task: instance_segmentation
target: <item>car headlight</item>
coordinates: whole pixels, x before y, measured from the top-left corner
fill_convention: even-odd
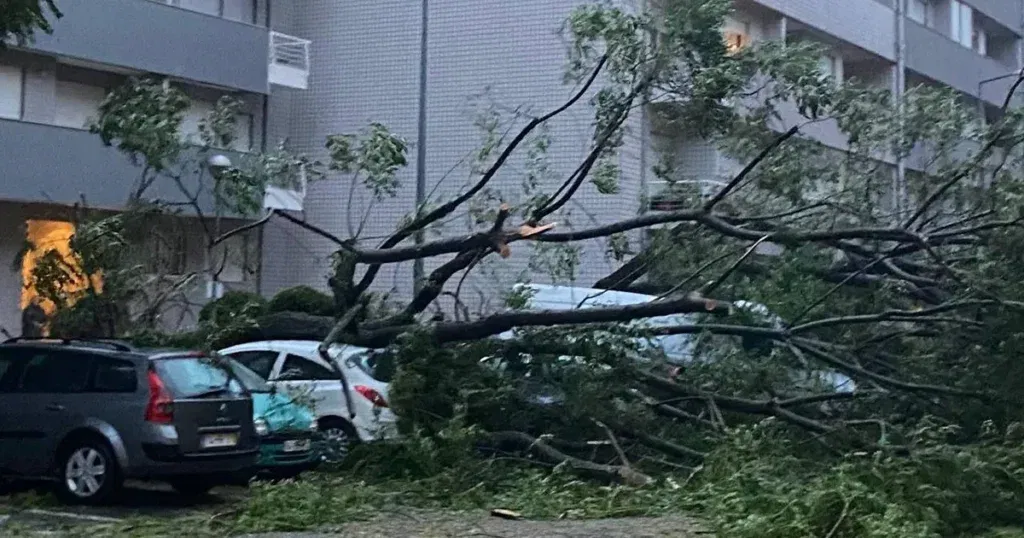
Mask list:
[[[258,436],[265,436],[269,434],[269,426],[266,420],[262,418],[256,418],[253,423],[255,431]]]

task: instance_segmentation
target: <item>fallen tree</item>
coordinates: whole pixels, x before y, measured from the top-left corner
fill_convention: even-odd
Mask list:
[[[982,122],[951,92],[922,87],[909,90],[895,109],[886,90],[849,81],[839,84],[817,71],[820,50],[805,43],[762,43],[731,51],[722,44],[719,30],[730,3],[717,0],[669,0],[644,13],[629,13],[605,6],[581,6],[566,23],[572,43],[568,77],[579,84],[566,101],[540,116],[514,119],[507,136],[492,122],[467,186],[448,198],[417,208],[378,244],[362,233],[373,206],[346,212],[348,235],[343,237],[296,214],[270,211],[252,226],[279,219],[336,246],[327,287],[333,298],[332,315],[280,312],[239,317],[229,340],[298,338],[388,351],[396,367],[390,404],[409,431],[436,436],[455,420],[467,424],[485,440],[583,474],[637,484],[666,469],[694,469],[751,429],[824,462],[868,451],[880,458],[913,458],[916,451],[980,442],[983,430],[1004,430],[1021,419],[1020,327],[1024,326],[1024,293],[1015,274],[1024,254],[1021,163],[1024,119],[1011,89],[994,122]],[[595,288],[655,290],[657,299],[641,304],[548,311],[523,308],[530,301],[510,296],[508,306],[473,315],[463,303],[464,283],[486,264],[500,267],[516,249],[558,253],[558,268],[571,273],[581,247],[605,249],[616,267]],[[629,121],[639,109],[651,113],[671,151],[652,171],[665,182],[671,207],[625,219],[566,226],[567,208],[588,194],[617,194],[618,160]],[[397,172],[406,162],[404,141],[376,123],[364,132],[330,137],[328,170],[382,200],[398,192]],[[590,95],[595,119],[589,147],[576,166],[552,181],[536,181],[547,144],[542,128],[584,105]],[[692,139],[714,147],[737,166],[710,190],[673,167],[674,151]],[[372,293],[382,266],[419,260],[434,262],[411,297],[381,305]],[[822,145],[812,133],[820,123],[844,134],[842,151]],[[524,163],[524,196],[498,196],[516,170],[513,163]],[[466,213],[475,219],[473,230],[453,236],[444,225]],[[659,343],[682,337],[691,351],[683,358],[668,356]],[[763,305],[774,315],[761,317],[734,306],[739,299]],[[941,441],[917,439],[927,421],[938,422]],[[910,164],[905,179],[895,173],[897,158]],[[637,323],[668,316],[677,323]],[[853,524],[842,515],[834,529]]]

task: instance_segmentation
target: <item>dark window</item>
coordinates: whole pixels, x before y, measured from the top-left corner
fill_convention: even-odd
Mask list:
[[[95,361],[94,378],[90,392],[121,393],[133,393],[137,390],[138,382],[135,364],[130,361],[101,357],[97,357]]]
[[[22,373],[18,387],[19,392],[40,393],[75,393],[83,391],[88,384],[88,378],[91,367],[93,356],[85,354],[44,350],[32,350]]]
[[[11,392],[14,388],[16,384],[18,370],[16,362],[18,357],[17,353],[10,349],[0,349],[0,392]]]
[[[354,358],[354,360],[360,369],[378,381],[389,383],[391,382],[396,371],[396,366],[394,353],[386,351],[366,353]]]
[[[339,376],[330,370],[310,360],[300,357],[292,355],[287,355],[280,373],[279,380],[300,380],[304,381],[313,380],[338,380]]]
[[[278,357],[279,353],[274,351],[244,351],[228,355],[265,379],[269,378],[273,367]]]

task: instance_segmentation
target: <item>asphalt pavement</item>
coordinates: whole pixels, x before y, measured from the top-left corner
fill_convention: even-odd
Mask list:
[[[108,523],[135,517],[162,517],[171,518],[183,516],[198,512],[216,512],[221,507],[244,497],[246,490],[240,487],[224,487],[213,490],[210,495],[197,499],[190,499],[175,492],[166,485],[154,483],[128,483],[120,499],[114,504],[98,507],[60,505],[52,496],[46,496],[46,484],[17,484],[0,496],[0,536],[3,536],[2,526],[15,525],[45,531],[85,524]],[[34,497],[33,492],[41,495],[27,501],[26,497]]]

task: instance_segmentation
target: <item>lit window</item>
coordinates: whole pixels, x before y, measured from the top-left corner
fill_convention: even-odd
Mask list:
[[[750,24],[745,22],[741,22],[731,18],[727,18],[723,28],[723,34],[728,52],[734,53],[746,47],[750,44]]]
[[[22,111],[23,75],[22,67],[0,64],[0,118],[15,119],[20,119]]]

